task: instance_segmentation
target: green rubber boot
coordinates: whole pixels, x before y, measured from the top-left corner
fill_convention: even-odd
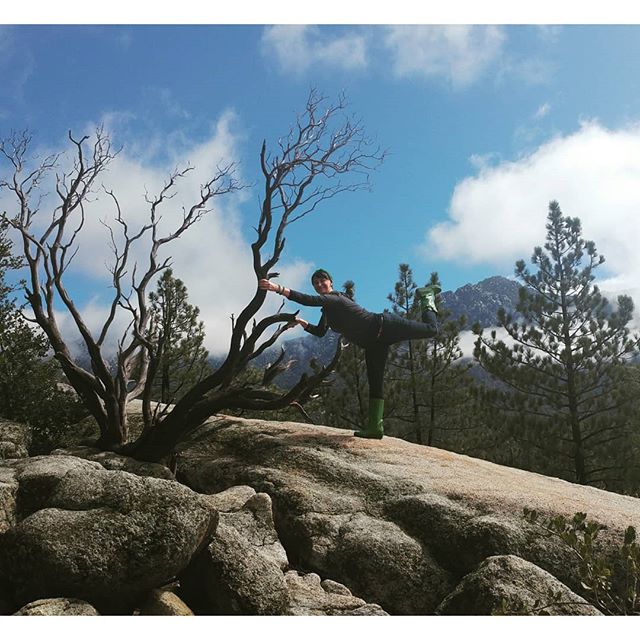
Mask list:
[[[381,439],[384,434],[383,424],[384,404],[384,399],[370,398],[369,403],[368,425],[366,429],[354,432],[353,436],[373,439]]]
[[[441,291],[441,287],[436,284],[431,284],[424,287],[418,288],[415,290],[415,294],[420,304],[423,315],[426,311],[432,311],[438,314],[438,310],[436,304],[436,297]]]

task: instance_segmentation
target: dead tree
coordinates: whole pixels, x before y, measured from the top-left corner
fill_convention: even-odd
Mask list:
[[[214,177],[200,188],[200,196],[189,209],[182,212],[172,231],[163,235],[159,228],[161,207],[174,196],[177,184],[192,168],[173,171],[157,197],[146,197],[150,212],[148,222],[134,232],[129,228],[115,193],[105,190],[115,206],[115,227],[120,228],[122,240],[116,241],[115,228],[109,227],[115,263],[111,267],[113,294],[106,319],[97,335],[93,334],[65,285],[64,278],[78,250],[79,237],[85,225],[87,207],[98,191],[100,177],[117,154],[103,130],[99,128],[91,145],[87,136],[77,140],[69,132],[69,140],[73,150],[73,165],[64,172],[57,172],[54,178],[56,201],[49,224],[42,228],[38,215],[43,199],[40,189],[50,173],[59,169],[60,155],[50,156],[31,169],[27,155],[32,138],[25,133],[15,134],[0,143],[0,151],[13,167],[11,179],[0,181],[0,187],[14,193],[19,208],[9,222],[20,234],[28,275],[25,292],[38,324],[46,333],[54,353],[69,381],[97,422],[101,433],[100,446],[107,448],[117,447],[127,439],[126,405],[132,399],[140,396],[151,382],[148,373],[159,351],[158,344],[149,340],[150,313],[147,297],[147,287],[154,277],[169,266],[171,259],[159,260],[159,251],[165,245],[177,239],[209,211],[208,204],[216,197],[233,191],[239,187],[233,175],[233,165],[219,169]],[[62,302],[79,332],[90,361],[90,369],[81,366],[71,352],[61,332],[55,303]],[[131,313],[129,328],[119,342],[114,365],[108,362],[105,343],[119,308]],[[149,246],[148,263],[145,268],[130,264],[133,246],[146,240]],[[138,380],[130,389],[134,370]]]
[[[264,141],[259,158],[265,187],[255,240],[252,247],[256,292],[234,322],[228,355],[220,368],[189,390],[176,404],[162,407],[151,402],[152,379],[162,354],[162,335],[151,330],[147,288],[155,276],[170,266],[170,259],[160,261],[159,249],[176,240],[209,211],[210,203],[217,197],[240,188],[234,177],[233,164],[221,169],[201,189],[199,199],[181,215],[172,232],[160,234],[160,210],[172,199],[179,181],[191,168],[174,172],[156,197],[148,197],[149,221],[136,231],[129,228],[115,193],[107,191],[115,209],[115,225],[123,239],[118,243],[114,229],[110,228],[114,261],[111,271],[114,293],[107,318],[97,337],[90,332],[62,279],[78,249],[78,237],[84,225],[86,206],[98,188],[98,178],[117,154],[104,132],[98,129],[90,154],[86,154],[87,138],[76,140],[69,134],[75,160],[71,171],[56,175],[57,202],[50,225],[37,234],[33,223],[41,202],[38,196],[42,181],[60,164],[58,155],[47,158],[31,171],[25,162],[30,139],[26,134],[15,135],[0,144],[0,151],[13,167],[12,176],[0,184],[16,196],[19,210],[9,221],[20,234],[29,274],[26,295],[38,323],[49,337],[54,353],[68,378],[99,425],[101,448],[122,450],[141,459],[156,460],[171,453],[175,445],[210,416],[225,409],[280,409],[306,398],[334,367],[340,352],[339,346],[332,362],[310,376],[305,375],[288,391],[280,393],[235,382],[252,360],[274,344],[283,333],[293,326],[294,314],[280,312],[256,322],[255,317],[265,302],[266,292],[256,286],[259,279],[276,275],[273,271],[283,252],[287,227],[314,211],[320,203],[344,191],[353,191],[368,186],[368,174],[385,156],[364,137],[362,126],[347,115],[343,98],[325,107],[325,99],[312,90],[303,113],[273,153]],[[60,331],[54,307],[56,297],[62,301],[74,321],[90,357],[91,369],[81,367],[74,359]],[[118,345],[115,367],[108,366],[104,342],[120,308],[132,315],[130,325]],[[123,446],[128,440],[126,405],[133,398],[142,398],[144,430],[138,439]],[[133,246],[145,239],[149,242],[148,263],[144,269],[130,262]]]
[[[385,154],[365,137],[363,127],[346,114],[346,105],[343,98],[325,107],[326,99],[311,91],[305,109],[286,137],[278,141],[277,150],[270,154],[265,141],[261,147],[260,160],[264,188],[255,240],[252,245],[253,267],[256,278],[256,289],[252,299],[234,321],[229,352],[223,364],[211,375],[196,385],[180,399],[162,419],[146,428],[142,436],[128,448],[137,458],[155,460],[172,451],[176,444],[211,415],[229,408],[266,410],[281,409],[304,399],[318,386],[335,367],[341,351],[340,343],[331,362],[310,376],[305,375],[286,393],[277,393],[263,388],[237,385],[233,382],[252,360],[274,344],[294,319],[296,315],[278,313],[257,322],[253,320],[265,301],[266,292],[257,287],[258,280],[276,276],[273,271],[285,247],[285,233],[288,226],[314,211],[320,203],[345,191],[355,191],[369,186],[368,173],[382,161]],[[278,326],[268,338],[262,338],[274,325]]]

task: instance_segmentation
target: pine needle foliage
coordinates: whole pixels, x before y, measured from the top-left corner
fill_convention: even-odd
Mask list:
[[[563,215],[557,202],[552,201],[549,206],[545,247],[536,247],[531,258],[532,270],[521,260],[516,263],[515,275],[523,283],[517,308],[524,321],[518,323],[502,309],[498,313],[498,324],[506,333],[506,339],[499,338],[495,329],[487,335],[480,327],[473,327],[477,337],[474,355],[482,367],[503,385],[489,393],[495,408],[516,418],[521,434],[530,446],[543,448],[542,457],[554,459],[555,467],[542,471],[560,474],[582,484],[605,484],[612,481],[621,463],[619,458],[604,455],[613,441],[623,442],[628,435],[625,431],[625,413],[631,410],[636,397],[621,385],[620,375],[623,365],[638,352],[638,336],[632,335],[628,325],[632,317],[633,303],[629,296],[618,296],[615,311],[594,283],[596,270],[604,261],[594,243],[583,239],[580,219]]]

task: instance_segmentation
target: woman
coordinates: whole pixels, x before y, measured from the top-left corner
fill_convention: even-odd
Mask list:
[[[369,388],[369,404],[368,423],[365,429],[356,431],[354,436],[379,439],[384,435],[383,424],[384,402],[383,385],[384,373],[390,345],[405,340],[434,337],[438,333],[437,312],[435,298],[440,289],[439,285],[430,285],[415,290],[422,312],[422,322],[412,321],[390,313],[372,313],[361,307],[344,294],[333,290],[333,279],[325,269],[319,269],[312,274],[311,282],[318,295],[314,296],[301,293],[263,279],[259,280],[259,288],[280,294],[297,303],[307,306],[322,307],[322,314],[318,325],[313,325],[301,318],[295,319],[307,332],[320,337],[324,336],[329,328],[341,334],[348,340],[364,348]]]

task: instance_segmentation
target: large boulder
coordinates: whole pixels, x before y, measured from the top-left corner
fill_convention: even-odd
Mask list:
[[[59,597],[79,598],[90,602],[102,613],[127,613],[146,592],[168,582],[187,566],[193,556],[210,540],[217,524],[217,513],[203,497],[174,481],[141,477],[122,471],[107,471],[98,463],[65,456],[49,456],[13,462],[19,485],[17,497],[18,522],[0,538],[0,575],[4,575],[17,606],[39,599]]]
[[[250,487],[238,486],[217,494],[208,496],[209,503],[219,512],[221,524],[229,526],[234,529],[261,554],[272,561],[284,571],[288,568],[288,560],[286,552],[280,541],[274,525],[271,497],[265,493],[257,493]]]
[[[90,604],[81,600],[70,598],[54,598],[50,599],[44,599],[35,601],[24,606],[13,615],[19,616],[91,616],[100,615],[98,611]]]
[[[513,554],[542,568],[579,594],[580,585],[574,554],[561,541],[545,537],[522,517],[524,506],[549,516],[562,515],[570,518],[579,510],[606,527],[597,540],[604,551],[621,541],[625,528],[640,522],[640,500],[387,437],[379,441],[353,438],[350,432],[328,427],[217,416],[201,427],[178,449],[176,477],[198,492],[212,494],[241,484],[271,496],[274,524],[292,566],[342,583],[356,596],[379,605],[390,614],[431,614],[467,573],[473,572],[486,557]]]
[[[394,613],[419,615],[431,613],[440,602],[454,587],[456,583],[454,576],[440,566],[428,549],[417,540],[406,534],[397,524],[356,512],[342,523],[323,560],[324,574],[335,577],[347,574],[349,588],[369,602],[380,603],[384,608],[392,604]],[[392,593],[397,594],[402,593],[402,597],[389,598]],[[322,523],[317,518],[315,526]]]
[[[214,540],[181,576],[182,589],[200,613],[219,614],[350,615],[387,615],[380,607],[353,596],[347,587],[331,580],[323,580],[315,573],[304,574],[288,569],[288,558],[274,527],[271,498],[266,493],[257,493],[249,486],[234,486],[220,493],[206,496],[210,503],[220,512],[220,523]]]
[[[196,556],[180,577],[181,586],[187,603],[198,613],[209,615],[284,615],[289,603],[287,586],[282,571],[277,563],[266,557],[258,550],[234,528],[224,524],[220,524],[212,541],[201,553]]]
[[[487,513],[461,501],[435,494],[402,495],[385,503],[385,512],[388,518],[395,522],[414,537],[422,541],[439,559],[441,563],[449,567],[457,575],[466,572],[487,557],[499,554],[516,554],[525,552],[530,543],[529,537],[521,523],[497,513]]]
[[[16,471],[0,462],[0,538],[7,531],[16,524],[18,519],[17,512],[17,500],[19,485]],[[8,577],[0,565],[0,615],[6,615],[13,612],[15,608],[11,602],[10,589],[8,582]]]
[[[507,555],[490,557],[483,561],[476,570],[464,577],[458,586],[439,606],[436,613],[443,615],[490,615],[495,613],[537,615],[603,615],[600,611],[569,589],[550,574],[531,563],[516,556]]]
[[[64,456],[38,456],[22,460],[0,462],[0,466],[13,472],[18,486],[16,501],[16,522],[40,509],[50,506],[50,499],[58,486],[69,473],[76,473],[90,476],[92,472],[104,471],[100,464],[74,457]]]
[[[32,433],[31,428],[27,425],[7,420],[0,418],[0,459],[24,458],[29,456],[29,450],[32,440]]]

